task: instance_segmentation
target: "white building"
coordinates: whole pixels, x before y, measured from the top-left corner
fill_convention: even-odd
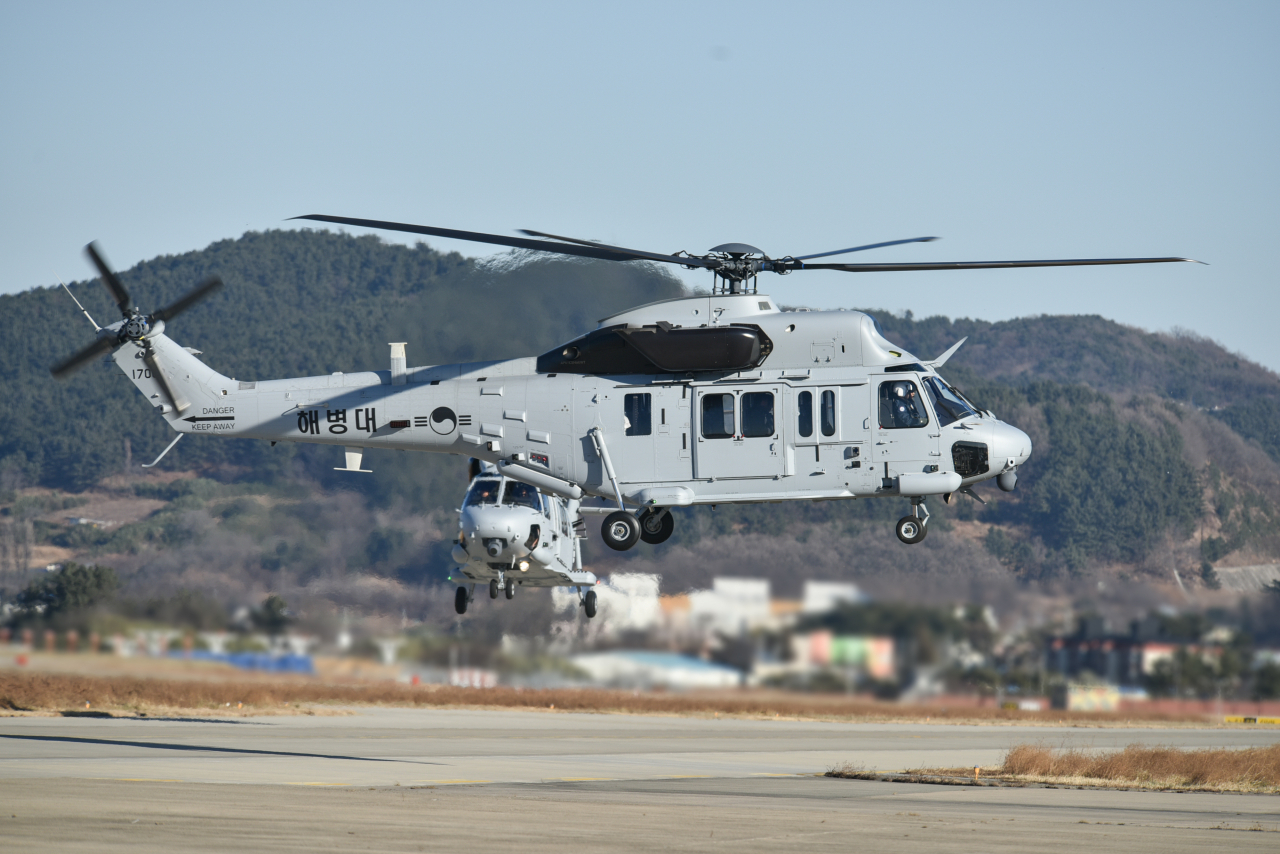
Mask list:
[[[856,584],[848,582],[816,581],[805,581],[802,609],[802,613],[809,614],[825,613],[835,610],[840,603],[857,603],[865,599]]]
[[[700,628],[732,635],[742,634],[755,627],[769,624],[771,618],[770,595],[770,584],[767,579],[714,578],[712,590],[696,591],[689,595],[691,623]]]

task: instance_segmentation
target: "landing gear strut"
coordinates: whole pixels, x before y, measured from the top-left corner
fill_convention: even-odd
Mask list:
[[[912,505],[912,514],[901,518],[896,525],[896,535],[904,544],[913,544],[918,543],[926,537],[929,514],[924,497],[913,497],[911,501]]]

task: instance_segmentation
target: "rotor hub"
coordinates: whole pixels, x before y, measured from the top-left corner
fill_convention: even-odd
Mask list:
[[[151,326],[148,317],[140,314],[134,314],[125,322],[123,330],[128,339],[139,340],[146,336],[150,332]]]
[[[736,293],[749,292],[741,283],[755,279],[768,263],[768,257],[760,250],[753,246],[733,243],[714,247],[705,258],[718,262],[711,270],[717,283],[713,285],[713,292]],[[754,284],[748,290],[754,293],[755,289]]]

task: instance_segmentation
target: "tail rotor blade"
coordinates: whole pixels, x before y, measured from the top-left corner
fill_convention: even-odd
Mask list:
[[[111,350],[117,345],[117,341],[111,337],[100,337],[92,343],[51,368],[52,375],[57,378],[63,378],[78,370],[91,361]]]
[[[168,321],[205,298],[224,284],[218,277],[212,277],[201,284],[173,303],[151,314],[152,320]]]
[[[91,242],[85,248],[86,253],[98,271],[105,285],[111,293],[122,313],[127,316],[130,305],[130,296],[115,273],[108,265],[98,249],[96,242]]]

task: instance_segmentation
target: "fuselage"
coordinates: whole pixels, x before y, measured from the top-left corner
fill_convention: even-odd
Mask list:
[[[545,370],[546,357],[349,373],[286,379],[241,381],[222,376],[159,332],[150,341],[173,386],[190,405],[177,412],[167,404],[136,343],[125,343],[112,357],[177,431],[244,438],[455,454],[493,462],[516,460],[593,495],[615,497],[602,456],[590,437],[593,427],[606,447],[625,503],[635,506],[666,506],[946,493],[1014,470],[1032,454],[1027,434],[956,396],[931,366],[885,339],[871,316],[855,311],[779,311],[765,295],[735,294],[681,298],[632,309],[601,321],[600,328],[709,330],[732,326],[754,329],[770,348],[756,366],[746,370],[655,371],[643,373],[586,373],[590,366]]]

